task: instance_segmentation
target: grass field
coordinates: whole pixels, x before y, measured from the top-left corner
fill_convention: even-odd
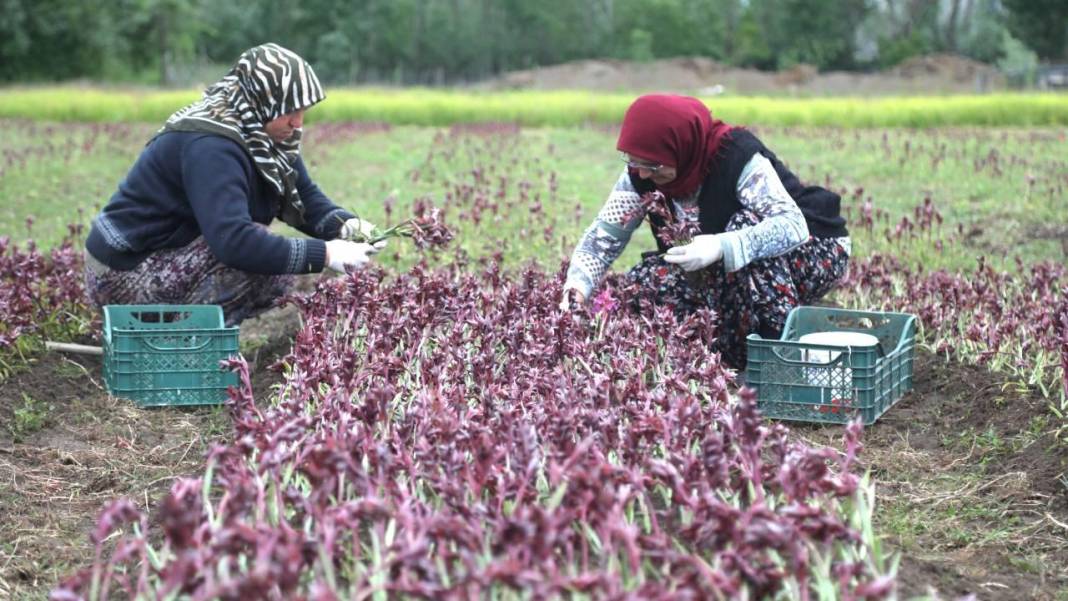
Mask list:
[[[920,246],[909,249],[907,258],[930,268],[966,268],[980,255],[1007,267],[1017,255],[1027,261],[1063,258],[1064,193],[1068,185],[1068,140],[1062,128],[948,128],[927,130],[758,127],[754,129],[803,180],[827,186],[841,193],[851,220],[858,257],[877,251],[901,252],[899,242],[888,241],[877,227],[872,235],[857,227],[862,205],[870,201],[872,219],[915,220],[914,210],[928,199],[945,220],[923,236],[956,236],[939,252]],[[436,136],[450,136],[450,129],[321,123],[307,126],[304,155],[313,176],[330,198],[374,221],[384,224],[387,199],[396,206],[394,215],[403,215],[414,199],[425,196],[439,204],[447,204],[447,194],[461,194],[476,172],[486,174],[500,193],[512,196],[522,186],[536,193],[554,233],[550,240],[531,235],[522,245],[507,243],[524,229],[524,222],[493,223],[491,228],[461,220],[460,243],[475,256],[506,249],[509,260],[555,261],[569,254],[571,245],[596,213],[621,169],[612,128],[556,128],[520,129],[506,125],[473,126],[481,135],[432,144]],[[17,241],[30,237],[25,220],[33,218],[32,237],[47,246],[62,237],[67,223],[86,223],[111,195],[155,127],[141,124],[60,124],[9,120],[1,122],[6,134],[0,150],[0,231]],[[639,238],[630,246],[648,248],[652,238]],[[523,212],[500,211],[508,219]]]

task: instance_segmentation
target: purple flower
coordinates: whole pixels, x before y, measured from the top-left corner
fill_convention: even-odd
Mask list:
[[[592,298],[592,312],[595,314],[608,313],[614,313],[620,306],[618,299],[613,296],[612,289],[608,286],[604,286],[601,291]]]

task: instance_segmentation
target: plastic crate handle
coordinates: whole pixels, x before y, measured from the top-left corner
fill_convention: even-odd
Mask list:
[[[188,320],[191,316],[192,312],[188,310],[162,310],[154,311],[143,311],[133,312],[129,315],[142,323],[169,324],[178,325]]]
[[[826,362],[801,359],[791,359],[783,356],[780,350],[784,345],[772,345],[771,350],[776,357],[785,364],[809,367],[821,367],[837,365],[843,361],[843,357],[851,356],[854,351],[852,346],[814,345],[792,344],[786,348],[798,348],[803,351],[808,350],[825,350],[838,353],[838,356]],[[881,344],[874,345],[878,356],[885,357]]]
[[[157,351],[194,351],[203,349],[209,345],[212,341],[212,337],[207,337],[204,342],[197,345],[189,346],[162,346],[154,344],[148,339],[142,341],[145,345]]]
[[[832,366],[841,363],[844,357],[851,353],[851,347],[825,347],[803,346],[801,350],[828,350],[839,353],[837,357],[825,363],[818,361],[812,361],[801,359],[790,359],[783,356],[780,352],[779,347],[773,346],[771,349],[774,355],[781,361],[786,364],[808,367]]]

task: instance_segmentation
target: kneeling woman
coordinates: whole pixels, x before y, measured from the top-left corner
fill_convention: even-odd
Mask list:
[[[627,165],[594,223],[586,231],[573,253],[564,288],[563,307],[589,298],[644,218],[648,215],[660,252],[648,253],[627,275],[647,296],[684,314],[705,306],[718,315],[718,338],[715,344],[727,365],[740,369],[746,365],[746,336],[753,332],[765,337],[779,337],[791,308],[817,301],[845,274],[851,247],[837,195],[821,187],[803,185],[752,132],[713,119],[708,109],[696,98],[667,95],[649,95],[638,98],[626,111],[617,146]],[[673,243],[678,232],[698,232],[684,244]]]
[[[300,156],[302,124],[305,111],[325,97],[311,66],[293,52],[272,43],[248,49],[226,76],[206,90],[201,100],[174,113],[147,145],[107,205],[95,219],[86,243],[86,290],[95,304],[221,304],[227,325],[233,325],[272,306],[294,281],[294,274],[321,272],[326,266],[338,272],[364,265],[379,247],[337,239],[373,227],[332,203],[310,178]],[[270,233],[267,227],[276,216],[312,238],[290,238]]]

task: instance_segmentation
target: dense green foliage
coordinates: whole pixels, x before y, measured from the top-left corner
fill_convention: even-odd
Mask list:
[[[277,41],[309,58],[326,81],[338,83],[373,82],[439,84],[469,81],[511,70],[592,57],[641,60],[686,55],[706,56],[731,65],[779,69],[806,62],[824,70],[887,66],[921,53],[954,52],[992,63],[1003,56],[1009,44],[1022,42],[1049,60],[1065,56],[1064,3],[1060,0],[1040,2],[1001,2],[997,0],[941,0],[937,2],[880,2],[869,0],[547,0],[533,3],[516,0],[308,0],[298,3],[251,0],[239,3],[218,3],[205,0],[119,0],[104,3],[66,2],[59,0],[4,0],[0,5],[0,81],[54,81],[76,78],[181,85],[213,78],[246,48],[267,41]]]
[[[1004,0],[1004,3],[1011,11],[1008,23],[1010,31],[1018,38],[1028,41],[1028,45],[1042,58],[1057,60],[1068,60],[1068,3],[1063,0]]]

